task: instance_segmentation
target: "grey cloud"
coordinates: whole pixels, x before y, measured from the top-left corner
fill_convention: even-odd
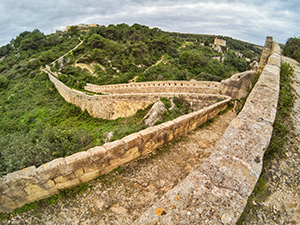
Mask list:
[[[101,25],[105,25],[123,23],[133,24],[138,23],[153,27],[158,27],[164,30],[170,31],[194,33],[209,34],[219,34],[263,45],[266,36],[271,35],[279,42],[284,42],[288,37],[300,34],[298,26],[299,22],[299,16],[297,15],[300,10],[300,4],[295,0],[283,2],[279,0],[262,2],[257,0],[252,1],[238,0],[207,0],[203,1],[187,0],[169,0],[165,1],[161,0],[84,0],[50,0],[46,1],[38,0],[25,0],[21,1],[11,0],[2,0],[0,3],[0,27],[1,31],[0,38],[0,45],[4,44],[24,30],[32,30],[37,28],[46,33],[55,32],[56,29],[64,29],[65,26],[83,23],[97,23]]]

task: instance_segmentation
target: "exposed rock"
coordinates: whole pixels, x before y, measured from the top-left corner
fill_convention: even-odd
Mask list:
[[[156,122],[160,119],[162,114],[166,111],[166,109],[161,101],[157,101],[152,107],[148,113],[143,119],[146,125],[150,126],[154,126]]]
[[[106,132],[102,135],[105,137],[105,143],[110,142],[110,141],[112,138],[114,134],[113,132]]]
[[[213,50],[220,53],[223,53],[221,46],[217,45],[213,47]]]
[[[255,60],[250,63],[250,68],[255,71],[257,71],[259,65],[257,61]]]

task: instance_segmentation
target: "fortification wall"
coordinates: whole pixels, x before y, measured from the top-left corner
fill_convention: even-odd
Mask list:
[[[139,93],[168,93],[166,92],[175,93],[191,93],[214,94],[219,94],[220,84],[219,82],[199,81],[159,81],[155,82],[143,82],[123,84],[107,85],[103,85],[101,86],[88,83],[85,87],[85,90],[97,93],[108,94],[116,94]]]
[[[230,124],[216,146],[213,154],[196,170],[174,188],[168,192],[154,205],[141,216],[134,224],[153,224],[155,220],[157,224],[235,224],[246,206],[248,197],[252,192],[259,177],[262,169],[264,153],[268,146],[272,135],[273,123],[275,119],[279,94],[280,76],[280,46],[275,42],[273,42],[272,53],[258,81],[249,96],[241,113]]]
[[[223,95],[215,94],[184,93],[144,93],[122,94],[100,95],[88,95],[82,92],[68,87],[61,82],[56,78],[48,71],[49,78],[54,84],[56,88],[64,99],[69,102],[72,103],[81,108],[82,111],[86,110],[91,116],[100,118],[109,119],[115,119],[121,117],[127,117],[135,114],[139,109],[143,109],[163,97],[171,98],[174,96],[178,97],[182,97],[190,103],[191,108],[195,111],[207,106],[215,102],[219,99],[227,99],[228,97]]]
[[[227,79],[220,82],[198,81],[162,81],[150,82],[130,83],[126,84],[106,85],[101,85],[103,86],[88,83],[85,87],[85,90],[97,93],[108,94],[116,94],[139,93],[168,93],[166,92],[175,93],[191,93],[214,94],[220,94],[229,96],[235,99],[239,98],[246,97],[248,93],[248,91],[251,87],[253,78],[257,72],[251,70],[236,74],[231,77]]]
[[[228,96],[225,100],[214,104],[198,111],[180,117],[172,121],[155,126],[127,136],[120,140],[105,144],[102,146],[98,146],[83,152],[79,152],[65,158],[58,158],[37,168],[34,166],[12,173],[0,178],[0,212],[10,211],[27,203],[48,197],[59,192],[59,189],[67,188],[97,178],[99,175],[107,173],[121,165],[137,158],[148,154],[160,146],[188,133],[208,120],[216,116],[221,110],[225,109],[230,99]]]

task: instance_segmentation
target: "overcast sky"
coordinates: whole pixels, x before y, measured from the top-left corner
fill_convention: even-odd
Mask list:
[[[20,33],[26,30],[31,31],[36,28],[45,34],[53,33],[57,30],[64,30],[67,25],[96,23],[100,25],[104,25],[124,23],[131,25],[135,23],[146,25],[150,27],[157,27],[165,31],[170,31],[186,33],[221,35],[228,36],[255,44],[264,45],[266,36],[272,36],[275,41],[283,43],[290,37],[300,37],[300,0],[228,0],[202,0],[198,1],[190,0],[174,0],[170,1],[154,0],[0,0],[0,46],[6,44]]]

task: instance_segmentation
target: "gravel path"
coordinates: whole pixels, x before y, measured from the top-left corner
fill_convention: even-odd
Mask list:
[[[294,68],[295,81],[293,87],[295,90],[296,99],[290,120],[293,130],[288,135],[288,143],[285,152],[285,156],[281,158],[275,158],[266,169],[265,175],[270,178],[266,185],[270,191],[266,200],[261,202],[260,200],[255,198],[250,204],[251,211],[242,222],[242,224],[255,224],[259,225],[266,224],[270,225],[277,224],[300,224],[300,64],[290,58],[282,57],[282,62],[290,63]]]
[[[2,221],[3,224],[105,224],[130,224],[136,219],[153,204],[162,197],[162,195],[171,189],[176,185],[190,173],[196,169],[203,161],[209,157],[213,150],[215,145],[231,121],[237,115],[232,111],[228,111],[213,120],[214,122],[192,132],[187,136],[166,145],[159,149],[153,154],[145,158],[127,164],[120,169],[102,177],[100,179],[89,182],[92,187],[83,194],[61,199],[53,205],[46,205],[36,210],[32,210],[26,213],[19,214],[14,216],[9,220]]]

